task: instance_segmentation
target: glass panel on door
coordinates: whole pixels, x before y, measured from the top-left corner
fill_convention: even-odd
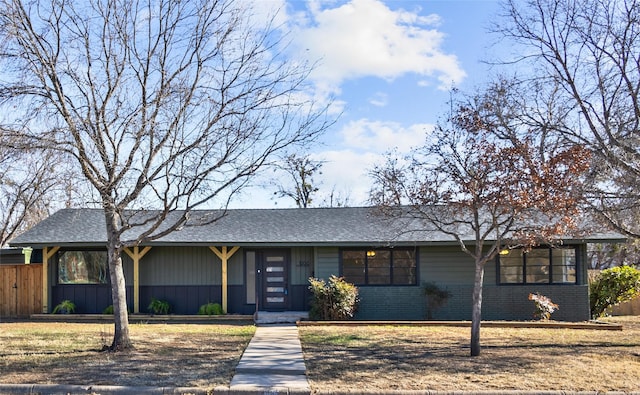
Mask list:
[[[287,306],[288,286],[287,282],[288,278],[288,264],[286,251],[268,251],[264,253],[263,270],[263,283],[262,287],[263,293],[263,308],[266,310],[284,310]]]

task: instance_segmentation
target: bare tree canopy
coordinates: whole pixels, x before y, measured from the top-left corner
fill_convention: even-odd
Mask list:
[[[295,154],[289,154],[276,168],[282,172],[284,178],[279,178],[276,182],[278,190],[274,193],[277,197],[293,199],[297,207],[302,208],[306,208],[311,207],[315,195],[319,190],[313,179],[315,175],[322,174],[321,170],[323,163],[322,161],[314,161],[308,156],[299,156]]]
[[[49,215],[49,206],[59,182],[54,167],[58,164],[54,157],[32,152],[16,151],[0,145],[0,247],[6,246],[9,241]]]
[[[605,218],[619,230],[635,237],[640,236],[640,189],[640,66],[640,3],[636,0],[507,0],[505,4],[503,17],[493,29],[504,38],[511,40],[516,55],[509,62],[515,62],[523,78],[529,78],[546,87],[558,87],[555,91],[566,112],[555,130],[572,142],[591,149],[594,161],[591,173],[590,204]]]
[[[107,225],[109,263],[116,325],[112,350],[130,346],[121,253],[123,248],[151,240],[178,229],[188,218],[190,210],[205,204],[215,204],[224,207],[237,191],[278,152],[291,146],[310,142],[329,125],[324,108],[317,108],[305,93],[309,65],[286,60],[283,51],[285,38],[272,23],[273,19],[252,13],[250,2],[216,1],[151,0],[142,2],[127,0],[93,0],[85,2],[0,0],[0,66],[3,70],[0,85],[0,104],[5,114],[1,126],[20,138],[20,143],[63,152],[73,158],[78,169],[99,196],[98,204],[104,208]],[[127,210],[158,208],[158,216],[127,216]],[[161,225],[169,211],[183,209],[185,214],[174,223]],[[137,228],[141,229],[133,240],[122,240],[123,232]]]
[[[422,220],[457,241],[463,251],[473,258],[475,265],[471,342],[471,356],[480,354],[480,323],[484,266],[504,248],[530,247],[543,243],[552,243],[554,239],[570,234],[575,227],[579,212],[581,175],[588,167],[590,155],[587,151],[577,146],[550,148],[541,129],[530,129],[531,114],[507,111],[506,103],[515,94],[507,89],[504,81],[489,86],[487,90],[456,104],[450,120],[430,133],[424,146],[416,148],[408,157],[400,158],[392,154],[385,165],[375,168],[372,173],[374,180],[370,199],[388,215],[408,215]],[[410,210],[397,210],[393,208],[404,205]],[[475,242],[471,245],[467,244],[470,239]]]

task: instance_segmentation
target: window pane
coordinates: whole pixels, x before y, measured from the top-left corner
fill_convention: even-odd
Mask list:
[[[412,285],[416,284],[416,265],[415,250],[393,250],[393,284],[406,285]]]
[[[107,265],[107,255],[106,251],[63,251],[58,254],[58,282],[61,284],[108,284]]]
[[[368,284],[390,284],[391,282],[390,271],[390,267],[369,267],[368,272]]]
[[[526,254],[526,283],[549,283],[549,249],[534,249]]]
[[[245,275],[246,277],[245,281],[246,285],[246,304],[256,304],[256,276],[255,255],[255,251],[248,251],[246,254],[246,271]]]
[[[367,256],[368,284],[378,285],[383,284],[391,284],[391,252],[388,250],[376,250],[374,254],[369,253]]]
[[[376,250],[374,256],[367,256],[368,266],[370,268],[378,267],[381,268],[389,268],[391,263],[390,258],[391,253],[387,250]]]
[[[576,283],[576,253],[575,248],[557,248],[552,250],[552,283]]]
[[[365,251],[343,251],[342,256],[342,275],[346,281],[356,284],[365,284]]]
[[[523,283],[523,251],[520,249],[514,249],[503,255],[499,255],[500,269],[500,283]]]

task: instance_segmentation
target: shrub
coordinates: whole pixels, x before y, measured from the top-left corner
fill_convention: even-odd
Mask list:
[[[113,305],[109,305],[104,309],[102,313],[106,315],[113,314],[114,314],[114,309]]]
[[[153,314],[160,314],[165,315],[169,313],[170,309],[170,305],[168,302],[156,299],[157,298],[152,298],[152,300],[148,308]]]
[[[356,286],[347,282],[342,278],[332,275],[328,281],[314,278],[309,279],[310,284],[309,288],[313,295],[309,315],[310,319],[317,320],[342,320],[352,318],[356,310],[358,302],[358,290]]]
[[[73,314],[75,311],[76,307],[74,303],[72,301],[68,300],[63,300],[62,302],[55,306],[55,307],[52,312],[52,314],[58,314],[56,313],[65,314]]]
[[[545,296],[538,293],[534,294],[530,293],[527,299],[534,301],[536,306],[536,310],[534,314],[534,318],[541,320],[549,320],[552,313],[559,309],[559,306],[551,301],[551,299]]]
[[[212,303],[210,302],[208,303],[200,306],[199,310],[198,311],[198,315],[221,315],[225,314],[225,313],[222,307],[219,303]]]
[[[604,315],[607,308],[626,301],[632,299],[640,293],[640,270],[630,266],[620,266],[604,270],[590,284],[589,290],[590,305],[592,318],[598,318]]]

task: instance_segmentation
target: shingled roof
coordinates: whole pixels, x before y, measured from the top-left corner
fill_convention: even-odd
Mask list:
[[[147,244],[154,245],[211,245],[278,246],[328,245],[335,246],[361,245],[370,246],[446,244],[456,243],[450,236],[434,230],[429,226],[416,220],[392,219],[382,216],[374,207],[350,207],[344,208],[270,209],[240,209],[223,211],[213,210],[200,210],[192,212],[188,223],[180,229]],[[100,209],[62,209],[41,222],[11,242],[11,246],[88,246],[105,245],[107,239],[104,212]],[[588,239],[608,240],[621,239],[618,234],[601,234]],[[205,220],[218,217],[215,222],[199,225]],[[130,233],[124,238],[130,238],[134,235]],[[181,212],[173,212],[176,217]]]

